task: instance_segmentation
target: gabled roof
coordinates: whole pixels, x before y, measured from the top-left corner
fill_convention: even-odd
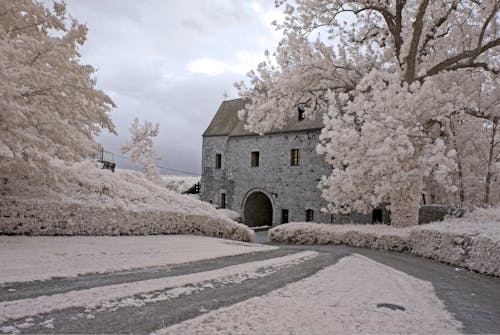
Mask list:
[[[249,131],[244,128],[245,124],[245,120],[239,120],[237,113],[245,107],[247,100],[241,99],[227,100],[222,103],[207,129],[203,134],[203,136],[238,136],[257,135]],[[318,113],[315,119],[306,119],[299,121],[298,117],[289,119],[286,126],[283,128],[274,130],[268,133],[292,132],[308,130],[317,130],[323,128],[322,117],[322,113]]]
[[[237,112],[245,107],[246,101],[242,99],[235,99],[233,100],[223,101],[214,117],[206,130],[203,134],[203,136],[218,136],[229,135],[235,127],[239,120]]]

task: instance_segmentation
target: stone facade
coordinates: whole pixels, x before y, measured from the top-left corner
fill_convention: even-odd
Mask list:
[[[201,199],[238,212],[245,223],[251,226],[266,225],[277,225],[285,222],[302,221],[346,223],[351,221],[367,223],[371,223],[372,217],[358,214],[332,216],[320,210],[326,206],[317,185],[323,175],[330,175],[331,167],[326,164],[323,158],[316,153],[316,148],[321,129],[321,122],[295,122],[278,132],[262,135],[252,134],[245,131],[236,114],[244,102],[239,99],[223,103],[211,124],[203,136]],[[298,149],[298,164],[292,165],[292,149]],[[258,166],[252,166],[252,153],[254,153],[253,164],[256,165],[256,153],[258,153]],[[232,123],[234,127],[226,127],[227,123]],[[235,119],[231,119],[231,111]]]
[[[312,119],[304,119],[298,109],[296,119],[290,119],[285,127],[277,131],[260,136],[245,130],[244,121],[238,119],[237,112],[245,107],[246,102],[242,98],[223,102],[203,136],[201,199],[214,204],[218,207],[226,207],[239,213],[244,223],[250,226],[275,225],[287,222],[295,222],[310,221],[326,223],[379,223],[390,224],[390,214],[385,204],[375,209],[368,215],[354,213],[346,215],[322,213],[327,203],[322,199],[318,184],[322,176],[329,176],[332,168],[315,152],[322,126],[321,114]],[[447,215],[461,215],[461,210],[446,206],[426,205],[420,207],[419,224],[442,220]],[[292,150],[299,156],[294,165]]]

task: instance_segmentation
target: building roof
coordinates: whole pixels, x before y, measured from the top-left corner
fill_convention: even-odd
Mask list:
[[[245,121],[239,119],[237,113],[245,107],[247,100],[242,99],[238,99],[223,101],[211,122],[206,130],[203,134],[204,137],[209,136],[243,136],[254,135],[256,134],[244,129]],[[270,133],[292,132],[310,130],[317,130],[323,128],[322,118],[322,114],[318,113],[315,119],[310,119],[298,120],[298,117],[289,119],[285,127],[269,132]]]

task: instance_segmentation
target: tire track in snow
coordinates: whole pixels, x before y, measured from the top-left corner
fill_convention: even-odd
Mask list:
[[[171,277],[159,278],[129,283],[119,284],[93,288],[48,296],[41,296],[36,298],[8,301],[0,303],[0,325],[11,319],[18,319],[32,316],[46,312],[74,307],[96,308],[106,303],[140,294],[157,291],[201,284],[212,281],[217,281],[229,284],[248,279],[264,277],[279,270],[305,261],[318,256],[316,251],[305,251],[298,253],[259,261],[240,264],[209,271],[204,271],[190,274]]]
[[[149,333],[155,330],[189,319],[218,308],[231,305],[255,296],[262,295],[296,281],[309,277],[327,266],[335,263],[341,258],[347,255],[346,253],[339,254],[321,253],[315,257],[299,262],[281,267],[275,271],[264,276],[257,276],[233,283],[214,280],[205,282],[208,287],[193,294],[180,295],[170,300],[161,301],[140,306],[131,306],[100,310],[81,307],[74,307],[42,314],[28,319],[17,319],[17,325],[29,324],[26,328],[17,330],[24,333]],[[188,285],[180,289],[189,288],[196,289],[196,285]],[[144,299],[141,294],[130,298]],[[256,271],[266,271],[266,267]]]
[[[119,271],[113,272],[87,274],[76,277],[55,278],[49,280],[15,283],[0,285],[0,302],[32,298],[44,295],[51,295],[65,293],[76,290],[80,290],[103,286],[119,284],[158,278],[168,277],[189,274],[197,272],[214,270],[220,268],[252,261],[257,261],[299,252],[299,250],[276,249],[269,251],[258,251],[244,254],[208,259],[186,263]]]

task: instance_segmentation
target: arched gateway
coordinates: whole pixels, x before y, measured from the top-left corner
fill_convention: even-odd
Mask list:
[[[244,202],[244,223],[250,227],[261,226],[272,226],[273,210],[271,201],[268,196],[264,193],[259,191],[255,191],[247,196]]]

